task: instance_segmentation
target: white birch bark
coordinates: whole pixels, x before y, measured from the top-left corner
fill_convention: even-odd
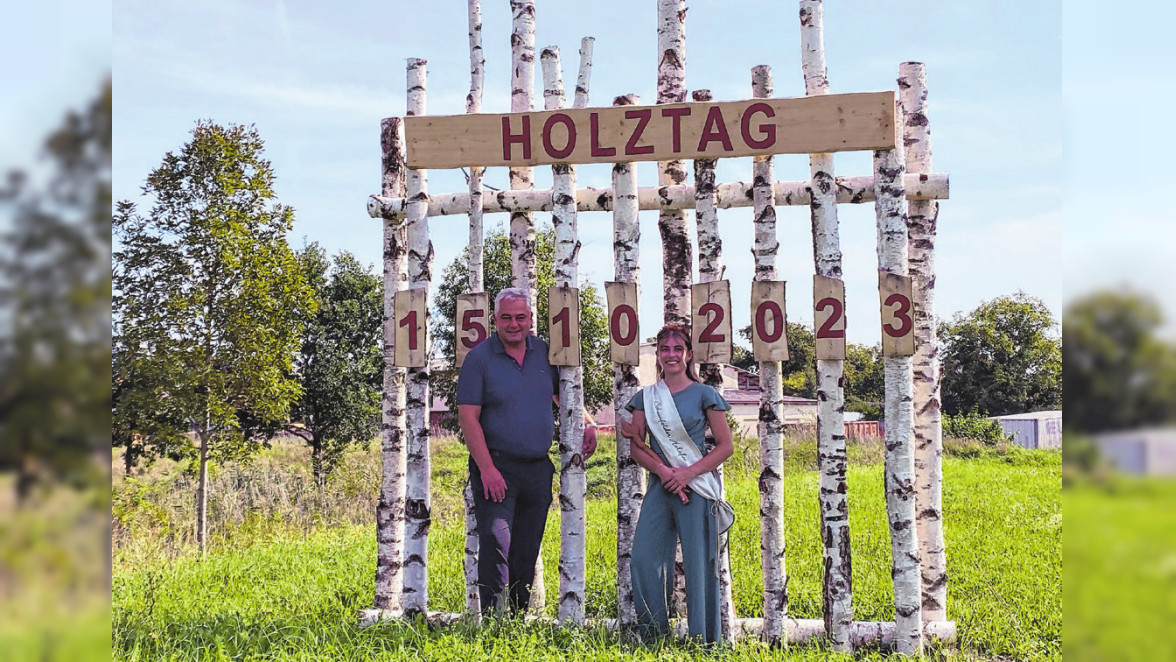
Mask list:
[[[922,653],[921,583],[916,521],[914,466],[912,357],[884,357],[885,390],[885,485],[888,515],[890,524],[895,607],[896,649],[901,654],[914,655]],[[901,185],[903,170],[903,141],[899,138],[893,150],[874,151],[874,167],[878,183],[875,204],[878,232],[879,270],[907,276],[907,226]]]
[[[511,112],[528,112],[533,110],[535,54],[535,8],[533,0],[511,0],[510,4],[513,17],[511,41],[512,63],[512,77]],[[510,240],[512,263],[512,286],[531,290],[531,301],[534,308],[537,301],[535,295],[536,273],[535,250],[536,237],[533,216],[528,210],[511,211]],[[510,190],[533,190],[533,167],[513,167],[509,169]],[[538,573],[535,580],[540,581]]]
[[[844,364],[838,360],[817,360],[818,393],[818,431],[819,495],[824,553],[823,609],[827,635],[834,650],[838,652],[852,652],[853,646],[850,635],[853,621],[850,537],[848,517],[846,437],[844,427]],[[833,155],[825,153],[809,155],[812,180],[810,204],[814,242],[814,259],[818,276],[842,278],[841,252],[836,204],[838,196],[833,173]],[[820,0],[800,0],[800,15],[802,46],[802,64],[806,95],[820,95],[829,93],[823,43],[823,7]]]
[[[551,211],[552,190],[528,190],[524,191],[486,191],[481,195],[484,213],[527,211]],[[697,206],[697,189],[693,183],[662,187],[640,187],[637,193],[639,210],[692,209]],[[945,174],[915,175],[904,175],[904,185],[908,200],[936,200],[949,198],[949,177]],[[874,202],[874,178],[870,176],[835,177],[835,199],[838,204],[861,204]],[[753,207],[752,182],[727,182],[716,184],[714,205],[720,209]],[[800,181],[776,181],[774,186],[776,206],[810,206],[812,180]],[[469,213],[469,193],[434,194],[429,200],[429,216],[434,217]],[[613,188],[584,187],[576,191],[577,211],[613,211]],[[374,195],[367,200],[369,217],[395,220],[403,218],[407,204],[406,198]]]
[[[691,319],[690,300],[690,286],[692,278],[692,249],[684,214],[681,210],[661,210],[658,225],[662,242],[664,301],[663,317],[666,324],[679,324],[689,329]],[[685,21],[686,9],[685,0],[658,0],[658,67],[657,104],[679,103],[687,101],[685,81]],[[682,160],[658,161],[658,187],[683,184],[687,178]]]
[[[484,259],[483,219],[483,167],[471,167],[469,173],[469,198],[468,202],[469,236],[468,248],[469,262],[469,293],[481,293],[484,287],[483,263]],[[481,621],[480,592],[477,582],[477,566],[480,543],[478,534],[473,491],[468,475],[463,492],[466,532],[464,570],[466,585],[466,612],[476,625]],[[481,41],[481,10],[479,0],[468,0],[468,15],[471,75],[471,87],[467,97],[466,112],[471,114],[480,112],[484,78],[484,59]]]
[[[384,286],[383,297],[383,355],[384,361],[381,428],[382,464],[381,496],[377,509],[377,538],[378,548],[375,597],[375,608],[397,615],[402,612],[404,537],[406,455],[405,450],[405,370],[394,365],[396,323],[393,303],[395,292],[404,288],[407,274],[405,229],[402,223],[385,220],[383,235]],[[403,150],[402,118],[388,118],[381,122],[382,171],[382,192],[390,196],[404,196],[406,168]]]
[[[915,458],[917,531],[920,549],[922,588],[922,617],[924,621],[946,621],[947,574],[942,516],[942,440],[938,342],[936,332],[935,291],[935,246],[938,205],[933,201],[908,201],[908,222],[909,235],[908,256],[910,274],[913,280],[913,313],[915,340],[915,354],[913,358],[915,431]],[[903,136],[908,173],[928,173],[931,169],[930,129],[926,109],[927,94],[924,64],[915,62],[900,64],[899,97],[904,129]]]
[[[641,388],[636,366],[613,363],[613,386],[615,419],[618,431],[616,442],[617,482],[617,591],[619,620],[623,628],[632,626],[635,622],[631,575],[631,556],[634,532],[637,524],[640,506],[645,493],[645,478],[643,469],[632,459],[629,440],[619,434],[621,424],[631,422],[631,413],[624,407]],[[616,282],[632,282],[637,284],[640,292],[640,274],[639,259],[640,227],[638,221],[637,188],[637,173],[633,163],[615,163],[612,170],[612,182],[616,195],[616,203],[612,210],[614,242],[614,278]],[[613,106],[636,105],[639,101],[636,94],[615,98]]]
[[[783,399],[780,362],[760,362],[761,395],[758,422],[759,453],[761,470],[759,476],[761,539],[761,567],[763,575],[764,621],[762,636],[773,642],[784,641],[788,604],[783,502],[783,444],[782,411]],[[772,204],[773,159],[770,155],[753,158],[754,241],[752,249],[755,281],[775,280],[778,247],[775,210]],[[770,67],[758,66],[752,69],[753,97],[771,98],[772,90]]]
[[[428,414],[429,392],[428,384],[429,370],[425,368],[408,368],[406,401],[408,434],[405,515],[406,532],[403,606],[406,614],[427,613],[428,595],[428,535],[431,519],[429,427]],[[433,251],[428,232],[427,171],[410,169],[407,174],[407,196],[410,200],[406,224],[408,252],[408,276],[410,289],[423,289],[426,294],[426,309],[433,257]],[[408,62],[408,115],[417,116],[426,114],[426,60],[411,58]]]
[[[725,269],[722,259],[722,244],[717,215],[715,177],[716,159],[694,159],[694,189],[696,232],[698,247],[699,282],[714,282],[722,279]],[[733,641],[733,624],[736,618],[733,599],[729,546],[722,546],[719,578],[721,599],[722,635],[728,641]],[[721,392],[722,386],[722,374],[721,365],[716,363],[705,363],[699,365],[699,376],[703,382]],[[697,90],[692,93],[694,102],[707,102],[713,100],[710,90]],[[725,493],[724,468],[720,465],[715,472]]]
[[[584,399],[582,367],[561,366],[559,370],[560,380],[560,476],[561,550],[559,566],[560,578],[558,620],[562,623],[584,624],[586,559],[585,516],[586,469],[581,451],[584,431],[583,418]],[[578,282],[578,256],[580,245],[578,239],[575,200],[575,167],[569,164],[554,164],[553,168],[553,228],[555,236],[554,276],[557,287],[575,287]],[[546,111],[562,109],[566,103],[558,47],[552,46],[542,50],[541,57]],[[581,77],[585,82],[585,92],[576,96],[586,100],[586,74],[582,65]]]

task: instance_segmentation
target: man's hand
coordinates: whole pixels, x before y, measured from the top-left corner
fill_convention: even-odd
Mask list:
[[[499,503],[504,500],[507,488],[505,481],[501,474],[495,467],[491,466],[488,470],[482,469],[480,471],[484,494],[484,498]]]
[[[585,425],[582,449],[582,456],[585,463],[590,458],[595,451],[597,446],[597,427],[594,425]]]

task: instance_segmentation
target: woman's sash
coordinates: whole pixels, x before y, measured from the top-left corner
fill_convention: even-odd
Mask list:
[[[670,466],[674,468],[688,467],[704,457],[685,429],[669,388],[661,380],[645,388],[643,396],[648,429],[657,441]],[[697,494],[713,502],[709,512],[715,517],[718,535],[726,533],[735,520],[733,508],[722,497],[722,486],[713,471],[697,475],[688,485]]]

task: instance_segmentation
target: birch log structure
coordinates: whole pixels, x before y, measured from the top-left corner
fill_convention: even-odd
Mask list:
[[[377,508],[377,560],[374,608],[397,617],[402,611],[406,458],[405,451],[405,371],[394,363],[396,327],[394,308],[394,294],[404,288],[406,271],[406,235],[403,223],[385,219],[383,230],[384,289],[383,294],[383,380],[381,436],[382,458],[381,493]],[[401,118],[388,118],[381,121],[382,193],[391,196],[404,196],[406,176]]]
[[[581,366],[560,366],[559,370],[560,380],[560,432],[559,436],[561,541],[558,619],[561,623],[584,624],[586,558],[585,517],[586,469],[581,451],[584,428],[582,412],[584,407],[583,371]],[[573,195],[575,188],[575,167],[569,164],[555,164],[553,168],[553,226],[555,237],[555,287],[575,288],[578,282],[578,255],[580,247],[577,228],[577,214]],[[544,84],[545,108],[549,110],[563,109],[565,100],[558,47],[553,46],[542,49],[541,60]],[[585,40],[586,46],[582,48],[577,102],[586,104],[592,42]]]
[[[896,634],[895,645],[898,652],[908,656],[922,653],[921,583],[916,521],[912,392],[912,356],[884,356],[885,400],[885,489],[891,538]],[[904,168],[902,140],[898,140],[895,149],[874,151],[879,272],[907,276],[907,226],[901,182]]]
[[[405,547],[403,605],[406,614],[426,613],[428,600],[428,535],[431,522],[429,423],[428,418],[429,388],[429,370],[427,366],[422,368],[409,368],[407,373],[406,404],[407,449],[405,519],[406,540]],[[433,250],[428,231],[427,171],[411,168],[407,174],[407,197],[411,200],[406,221],[408,256],[408,288],[424,291],[427,309],[433,257]],[[408,93],[407,116],[420,116],[426,113],[426,60],[413,58],[408,61]],[[427,343],[427,333],[422,333],[422,340]]]
[[[692,250],[683,211],[663,208],[659,216],[658,227],[662,242],[664,301],[663,319],[666,324],[679,324],[689,329],[691,315],[690,298],[690,286],[692,278]],[[686,101],[685,70],[686,59],[685,44],[685,0],[658,0],[658,51],[657,104],[681,103]],[[682,160],[658,161],[658,187],[684,184],[686,173]]]
[[[722,239],[719,231],[716,201],[716,159],[699,159],[694,160],[695,223],[698,248],[699,281],[705,283],[722,280],[725,269],[722,259]],[[732,629],[735,618],[730,563],[729,545],[723,545],[721,551],[719,583],[720,587],[722,629],[723,637],[728,641],[732,640]],[[722,369],[719,363],[704,363],[699,365],[699,376],[702,382],[722,392]],[[696,102],[707,102],[712,100],[711,90],[697,90],[692,93],[692,99]],[[725,484],[723,468],[721,464],[716,470],[716,474],[725,494]]]
[[[819,497],[824,558],[822,601],[827,635],[834,650],[838,652],[853,652],[850,629],[853,622],[850,538],[847,496],[847,455],[844,422],[844,366],[841,360],[818,359],[817,364]],[[812,180],[810,205],[814,243],[814,261],[817,275],[837,279],[842,277],[842,260],[836,204],[837,200],[832,154],[812,154],[809,159]],[[800,14],[802,49],[802,64],[806,95],[820,95],[829,92],[823,44],[823,7],[820,0],[800,0]]]
[[[935,295],[935,245],[938,205],[935,201],[909,201],[908,206],[908,262],[913,284],[913,317],[915,328],[915,352],[913,360],[916,505],[922,581],[922,616],[924,621],[941,621],[946,619],[947,576],[942,515],[942,435],[938,345],[936,332]],[[907,172],[926,173],[931,169],[930,129],[926,109],[927,92],[924,64],[915,62],[900,64],[898,82]]]
[[[629,440],[619,434],[620,426],[631,422],[632,414],[624,407],[641,388],[636,366],[613,362],[614,413],[618,431],[616,438],[617,488],[617,582],[618,618],[621,625],[627,628],[636,622],[630,569],[633,540],[641,503],[645,492],[645,475],[641,467],[632,459]],[[616,282],[640,285],[639,247],[640,243],[640,227],[638,221],[637,174],[634,164],[618,162],[612,167],[612,185],[616,195],[612,209],[613,227],[614,278]],[[640,101],[635,94],[615,98],[613,106],[636,105]]]
[[[782,411],[783,399],[780,362],[767,360],[759,365],[761,391],[758,424],[760,471],[758,482],[760,497],[761,567],[763,576],[764,621],[762,634],[764,638],[777,643],[785,640],[784,621],[788,613],[787,576],[786,569],[783,500],[783,442]],[[754,236],[753,252],[755,281],[772,281],[776,279],[776,258],[778,250],[775,209],[772,203],[773,157],[765,156],[753,158]],[[772,92],[770,67],[758,66],[752,69],[753,97],[770,99]]]
[[[468,259],[469,263],[468,290],[471,294],[484,292],[483,188],[484,167],[474,166],[469,171],[469,201],[468,210],[469,228]],[[463,492],[466,528],[464,570],[466,586],[466,612],[475,624],[480,623],[481,614],[480,601],[480,592],[477,581],[477,565],[480,543],[477,530],[474,498],[471,481],[468,477]],[[484,59],[481,41],[482,24],[480,0],[469,0],[468,10],[471,86],[467,96],[466,113],[480,113],[484,78]]]

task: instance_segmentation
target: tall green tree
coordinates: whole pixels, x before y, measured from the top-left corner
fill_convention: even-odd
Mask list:
[[[992,416],[1060,408],[1062,401],[1062,375],[1061,340],[1058,336],[1058,325],[1050,311],[1040,299],[1019,292],[1014,295],[1001,297],[985,302],[966,315],[957,315],[950,323],[941,325],[943,406],[945,413],[954,415],[975,412]]]
[[[1176,347],[1156,337],[1164,316],[1155,301],[1139,293],[1104,291],[1090,294],[1066,306],[1064,317],[1064,417],[1067,427],[1086,432],[1128,428],[1171,421],[1176,415]]]
[[[295,371],[302,385],[302,393],[293,410],[293,418],[302,425],[289,428],[308,442],[311,449],[314,478],[320,489],[350,444],[367,444],[378,432],[383,362],[381,349],[382,331],[382,282],[347,251],[335,255],[333,267],[319,244],[311,244],[297,254],[303,272],[315,294],[317,310],[308,318],[300,352],[295,362]]]
[[[0,186],[0,210],[6,215],[0,242],[0,471],[15,471],[18,501],[23,503],[39,482],[64,481],[78,486],[105,480],[97,456],[106,446],[105,433],[110,420],[110,394],[106,389],[106,366],[111,359],[110,286],[112,92],[107,79],[95,99],[80,111],[69,112],[61,126],[46,139],[44,155],[50,167],[32,174],[10,173],[6,185]]]
[[[849,342],[846,349],[846,359],[844,363],[846,410],[860,412],[868,419],[874,420],[882,417],[885,394],[885,383],[884,366],[879,345],[867,346]]]
[[[789,322],[787,326],[787,341],[789,353],[789,359],[781,363],[782,386],[783,394],[797,397],[816,398],[815,338],[811,328],[802,324]],[[754,359],[753,352],[737,347],[733,357],[733,365],[749,371],[758,373],[759,365]],[[751,344],[751,325],[739,329],[738,334]]]
[[[432,335],[435,352],[434,357],[442,366],[431,374],[430,388],[433,394],[444,399],[451,411],[455,411],[456,373],[454,368],[456,296],[468,292],[468,254],[463,252],[444,269],[434,300],[434,315]],[[607,329],[607,315],[597,289],[589,283],[580,283],[580,325],[581,359],[584,370],[584,389],[585,407],[590,411],[596,411],[612,402],[612,376]],[[486,236],[484,252],[484,284],[492,308],[494,299],[501,290],[511,286],[511,264],[509,240],[503,229],[495,229]],[[537,287],[536,335],[547,339],[548,288],[554,285],[554,229],[548,227],[538,230],[536,238]],[[456,420],[452,420],[452,429],[456,430]]]
[[[214,457],[244,457],[257,447],[255,432],[284,423],[302,390],[291,368],[302,337],[302,322],[314,305],[313,294],[285,237],[293,222],[293,209],[275,201],[273,168],[263,157],[263,141],[255,128],[200,121],[192,132],[192,138],[177,152],[167,152],[160,166],[149,174],[142,192],[155,200],[149,214],[139,214],[132,202],[120,201],[114,220],[119,249],[114,254],[114,332],[125,355],[115,367],[136,366],[153,397],[129,401],[119,414],[141,417],[166,430],[180,421],[195,434],[198,443],[197,540],[202,553],[207,543],[208,461]]]

